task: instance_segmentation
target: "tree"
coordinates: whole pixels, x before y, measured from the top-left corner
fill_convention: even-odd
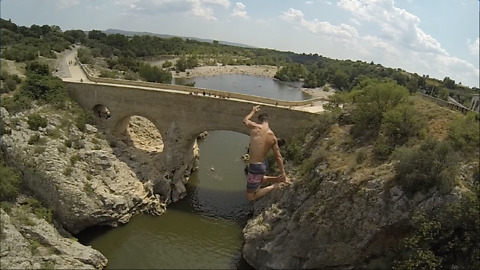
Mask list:
[[[400,145],[405,143],[409,138],[415,136],[419,134],[422,127],[422,123],[418,114],[418,113],[412,105],[406,104],[400,104],[393,109],[384,113],[382,120],[381,129],[385,134],[388,139],[395,144]]]
[[[445,77],[443,81],[443,85],[447,88],[450,89],[454,89],[455,87],[455,81],[449,78],[450,77]]]
[[[364,134],[368,135],[377,134],[381,125],[384,113],[394,108],[398,105],[406,100],[409,94],[406,88],[391,81],[383,82],[371,79],[367,79],[358,84],[362,85],[361,90],[355,90],[350,93],[350,97],[355,105],[354,111],[352,112],[355,125],[352,129],[352,133],[356,138]]]
[[[27,74],[25,82],[21,89],[21,94],[35,100],[38,100],[56,105],[58,106],[62,106],[68,97],[63,82],[60,78],[51,76],[47,65],[41,64],[36,61],[26,66]]]
[[[183,72],[187,69],[187,62],[185,56],[183,56],[181,57],[177,60],[175,65],[177,70]]]
[[[336,70],[338,71],[335,71],[334,75],[331,81],[331,82],[337,89],[341,89],[345,88],[348,84],[348,76],[345,71],[341,70]]]
[[[139,73],[141,77],[145,80],[150,82],[165,83],[171,83],[172,77],[171,73],[160,68],[156,66],[152,66],[147,64],[142,64],[139,69]]]
[[[91,39],[98,40],[102,41],[106,39],[107,35],[101,31],[99,30],[92,30],[88,32],[88,38]]]
[[[309,88],[313,88],[317,87],[318,83],[316,75],[313,73],[309,73],[305,79],[303,86],[304,87]]]

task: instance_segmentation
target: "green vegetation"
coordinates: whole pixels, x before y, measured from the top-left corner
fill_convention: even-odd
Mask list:
[[[20,191],[21,179],[18,173],[14,169],[10,167],[5,164],[2,157],[2,159],[0,162],[0,201],[7,201],[11,202],[15,200]]]
[[[408,194],[413,194],[419,191],[426,192],[433,187],[438,187],[444,189],[448,189],[453,185],[456,174],[458,170],[459,160],[458,156],[448,142],[440,142],[434,139],[430,139],[423,142],[420,146],[411,148],[401,148],[397,150],[396,157],[399,161],[395,166],[397,181]]]
[[[150,82],[165,83],[170,83],[172,79],[172,75],[167,71],[165,71],[162,69],[156,66],[151,66],[147,64],[141,64],[139,69],[139,73],[142,78],[146,81]]]
[[[2,70],[1,73],[0,77],[1,79],[1,89],[0,91],[3,93],[7,93],[12,92],[16,90],[18,84],[21,83],[21,80],[19,76],[15,74],[12,75],[10,74],[6,71]]]
[[[39,128],[43,128],[47,127],[48,121],[45,117],[43,117],[39,114],[38,113],[34,113],[34,114],[29,115],[27,121],[28,124],[30,129],[33,130],[39,130]]]
[[[352,112],[355,125],[352,129],[352,133],[355,137],[368,136],[376,136],[380,130],[385,114],[391,110],[395,109],[397,105],[406,102],[409,94],[407,89],[392,81],[386,81],[386,82],[368,79],[363,81],[358,85],[360,86],[350,93],[350,97],[355,107]],[[384,128],[390,127],[392,125],[386,124]],[[389,115],[389,119],[392,119],[393,117]]]
[[[410,224],[414,228],[407,237],[403,239],[390,255],[393,261],[393,269],[404,269],[408,270],[425,269],[480,269],[480,249],[478,243],[480,232],[480,219],[478,215],[479,211],[478,189],[476,195],[472,194],[463,198],[460,203],[445,206],[429,215],[418,213],[411,219]]]
[[[451,122],[451,123],[448,127],[448,139],[452,144],[458,151],[464,151],[468,153],[473,153],[478,152],[480,145],[480,136],[479,132],[480,128],[479,121],[475,118],[478,116],[474,113],[470,113],[464,117],[464,115],[458,116],[456,120]]]

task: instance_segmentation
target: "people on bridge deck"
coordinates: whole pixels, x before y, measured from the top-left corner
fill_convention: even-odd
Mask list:
[[[243,123],[250,131],[249,156],[250,154],[249,160],[247,178],[247,189],[246,196],[249,201],[255,200],[263,196],[269,192],[277,188],[280,182],[291,183],[285,172],[282,155],[281,155],[278,140],[274,133],[269,127],[269,121],[267,113],[262,113],[258,115],[258,123],[254,122],[250,120],[256,112],[260,111],[260,107],[258,104],[257,106],[253,106],[252,111],[244,118]],[[278,167],[281,173],[281,176],[266,176],[266,172],[267,166],[265,162],[266,156],[271,149],[273,151]],[[274,184],[262,188],[261,185],[269,182]]]

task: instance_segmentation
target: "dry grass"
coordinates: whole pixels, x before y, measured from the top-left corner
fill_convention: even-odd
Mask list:
[[[449,123],[462,113],[455,111],[442,107],[430,101],[424,99],[419,96],[413,96],[411,99],[415,108],[419,113],[422,118],[426,121],[427,125],[427,135],[435,138],[442,141],[446,137]]]

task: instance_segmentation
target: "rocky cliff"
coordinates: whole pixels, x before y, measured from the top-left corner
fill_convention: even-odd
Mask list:
[[[128,132],[122,140],[110,139],[95,127],[87,124],[84,131],[80,131],[74,123],[65,119],[74,119],[73,115],[63,116],[46,112],[46,108],[37,107],[33,111],[11,115],[2,108],[2,119],[10,133],[2,135],[2,148],[10,163],[22,171],[29,188],[48,205],[53,209],[57,219],[69,232],[76,233],[89,226],[103,224],[115,226],[119,223],[126,223],[135,213],[142,212],[160,214],[164,212],[166,203],[170,202],[174,187],[167,172],[161,171],[162,167],[159,157],[162,148],[161,139],[153,134],[148,139],[145,130],[151,130],[147,123],[138,118],[133,120]],[[47,127],[32,131],[27,124],[28,115],[39,111],[48,118]],[[183,172],[186,183],[189,174],[196,167],[196,156]],[[34,143],[31,138],[37,138]],[[144,142],[151,142],[147,146]]]
[[[473,192],[460,185],[447,190],[435,187],[425,192],[418,192],[413,195],[407,194],[395,181],[392,162],[377,163],[375,167],[365,166],[350,158],[359,155],[351,155],[363,151],[367,157],[371,147],[353,147],[342,139],[349,133],[337,125],[330,134],[316,141],[312,146],[316,162],[311,163],[307,169],[289,168],[293,178],[293,183],[268,194],[254,204],[254,214],[243,230],[244,238],[243,256],[255,269],[340,269],[373,268],[380,269],[391,268],[391,264],[384,259],[388,250],[394,247],[404,238],[411,228],[411,220],[414,216],[425,215],[435,216],[449,205],[454,205]],[[472,182],[475,164],[463,166],[459,182]],[[333,150],[338,154],[333,154],[325,149]],[[305,160],[304,166],[310,161]]]
[[[81,245],[74,238],[61,236],[56,228],[43,219],[39,219],[33,214],[16,207],[8,214],[1,209],[2,230],[1,231],[1,263],[2,269],[101,269],[106,266],[107,260],[101,253],[90,247]]]

